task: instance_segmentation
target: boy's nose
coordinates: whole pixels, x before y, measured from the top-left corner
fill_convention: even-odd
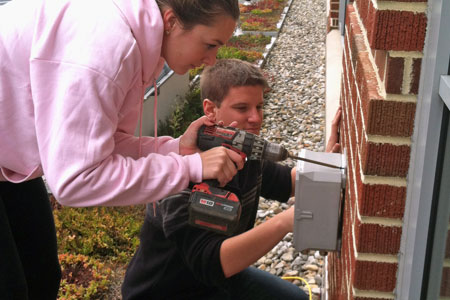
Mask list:
[[[261,113],[257,110],[255,109],[254,111],[253,109],[249,117],[249,122],[256,123],[261,123],[262,121],[262,117]]]

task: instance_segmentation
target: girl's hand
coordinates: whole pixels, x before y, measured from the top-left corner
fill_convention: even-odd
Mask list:
[[[197,133],[200,127],[204,124],[208,126],[214,125],[214,123],[209,120],[206,116],[203,116],[198,119],[192,122],[187,129],[180,139],[179,148],[179,155],[187,155],[196,153],[201,151],[197,146]]]

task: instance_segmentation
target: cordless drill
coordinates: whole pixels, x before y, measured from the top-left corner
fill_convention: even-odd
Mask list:
[[[231,236],[238,226],[241,209],[238,197],[233,192],[219,188],[217,180],[207,180],[193,187],[190,199],[189,212],[189,223],[194,226],[207,229]],[[203,125],[199,130],[197,144],[200,150],[205,151],[218,146],[223,146],[236,152],[241,155],[243,159],[256,160],[265,159],[275,161],[280,161],[286,159],[289,155],[288,151],[280,145],[268,142],[256,135],[233,127],[211,126],[207,126]]]
[[[241,210],[239,200],[235,193],[220,188],[216,180],[207,180],[193,187],[190,199],[189,210],[189,222],[191,225],[207,229],[228,235],[232,235],[238,224]],[[200,150],[205,151],[218,146],[223,146],[236,152],[241,155],[243,159],[255,160],[259,160],[263,159],[273,161],[281,161],[287,159],[288,157],[332,168],[342,169],[342,167],[291,155],[284,147],[278,144],[269,142],[265,140],[257,135],[232,127],[214,126],[206,126],[204,125],[199,128],[197,144]]]
[[[286,159],[290,156],[288,151],[282,146],[278,144],[268,142],[259,136],[233,127],[207,126],[203,125],[198,132],[198,142],[197,144],[200,150],[205,151],[218,146],[223,146],[235,151],[241,155],[244,158],[251,160],[259,160],[264,159],[272,161],[281,161]]]

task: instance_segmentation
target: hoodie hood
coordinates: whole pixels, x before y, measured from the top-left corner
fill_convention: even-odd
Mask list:
[[[129,25],[136,40],[139,49],[141,53],[143,69],[142,70],[142,77],[143,85],[146,86],[153,84],[153,80],[157,78],[163,68],[164,60],[161,56],[161,52],[164,30],[163,20],[157,3],[153,0],[112,0],[122,13],[124,18]],[[155,60],[155,57],[160,57],[160,60]]]

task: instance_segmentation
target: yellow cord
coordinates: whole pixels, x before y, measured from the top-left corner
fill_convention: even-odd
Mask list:
[[[306,285],[308,289],[309,293],[309,300],[312,300],[312,294],[310,286],[307,281],[303,278],[299,277],[281,277],[282,279],[287,280],[291,280],[298,279],[304,282]]]

